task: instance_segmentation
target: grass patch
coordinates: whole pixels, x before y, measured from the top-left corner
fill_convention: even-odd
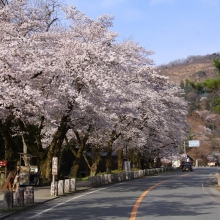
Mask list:
[[[120,171],[118,170],[112,170],[111,173],[112,174],[125,173],[125,170]],[[100,172],[96,174],[98,175],[97,176],[103,175],[106,174],[110,174],[106,172]],[[138,171],[142,169],[136,168],[132,168],[131,171]]]
[[[76,178],[76,181],[84,181],[88,180],[89,177],[80,177]]]
[[[15,205],[15,207],[7,209],[2,209],[0,212],[5,213],[9,213],[22,210],[24,207],[16,207]]]

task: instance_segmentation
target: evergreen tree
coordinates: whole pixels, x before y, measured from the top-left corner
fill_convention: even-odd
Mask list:
[[[185,89],[185,86],[183,81],[181,81],[180,86],[181,89]]]
[[[218,77],[216,78],[209,78],[202,82],[196,83],[189,80],[186,80],[186,85],[188,84],[200,94],[202,94],[206,96],[206,92],[207,93],[211,94],[211,105],[212,103],[211,109],[215,112],[219,114],[220,114],[220,62],[218,59],[214,59],[213,62],[213,64],[216,68],[218,72]]]

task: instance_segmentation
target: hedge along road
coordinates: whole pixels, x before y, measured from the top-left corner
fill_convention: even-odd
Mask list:
[[[165,175],[153,176],[115,184],[104,187],[98,188],[79,194],[74,194],[54,200],[13,216],[7,219],[78,219],[82,220],[87,219],[134,219],[141,220],[139,219],[149,220],[153,219],[166,220],[183,219],[192,220],[219,219],[220,213],[220,196],[217,191],[209,187],[208,183],[213,178],[213,174],[217,171],[217,168],[199,168],[191,172],[182,173],[181,171],[176,171]]]

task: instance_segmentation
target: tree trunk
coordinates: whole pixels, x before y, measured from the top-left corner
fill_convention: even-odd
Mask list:
[[[22,136],[23,150],[24,156],[23,154],[23,158],[25,166],[29,167],[30,165],[30,157],[27,156],[27,145],[23,135]]]
[[[73,164],[70,170],[70,172],[68,176],[71,178],[77,178],[80,166],[80,163],[82,159],[82,154],[85,149],[85,146],[89,136],[88,133],[86,134],[82,137],[81,138],[78,132],[79,131],[74,131],[75,134],[78,147],[79,147],[77,153],[74,149],[70,148],[71,150],[74,154],[76,158],[73,162]]]
[[[60,149],[62,145],[64,138],[63,136],[65,135],[67,131],[64,128],[63,132],[59,133],[61,132],[56,133],[56,135],[54,137],[53,141],[52,141],[48,152],[47,157],[44,162],[43,161],[41,173],[43,178],[45,178],[46,181],[51,181],[52,177],[52,158],[57,156],[59,155],[55,153],[58,152],[60,152]]]
[[[73,162],[73,164],[70,170],[70,172],[68,176],[70,178],[76,178],[78,177],[78,173],[79,171],[80,165],[82,158],[83,152],[85,147],[83,143],[79,146],[79,148],[76,154],[76,158]]]
[[[106,171],[109,175],[111,173],[112,159],[112,146],[109,144],[106,157]]]
[[[89,169],[90,169],[90,176],[95,176],[97,174],[97,170],[100,160],[101,156],[100,154],[100,150],[99,146],[94,146],[92,147],[91,156],[91,162],[92,160],[91,164],[92,162],[91,166],[90,163],[86,156],[86,154],[83,154],[85,160],[87,164]]]
[[[70,172],[68,176],[70,178],[77,178],[78,177],[78,173],[79,171],[81,158],[79,154],[78,156],[80,157],[78,158],[76,158],[73,162],[73,164],[70,170]]]
[[[90,172],[90,176],[96,176],[97,172],[98,164],[99,164],[99,160],[98,160],[94,162],[91,167]]]
[[[150,168],[154,168],[154,160],[155,159],[151,158],[149,160],[149,166]]]
[[[58,155],[58,179],[61,178],[62,167],[63,159],[63,155],[66,148],[66,145],[62,145],[60,152]],[[63,179],[63,174],[62,177]],[[65,158],[64,159],[65,161]]]
[[[13,119],[13,116],[9,116],[5,121],[3,124],[0,120],[0,130],[2,134],[4,140],[5,150],[5,160],[9,160],[7,161],[13,160],[18,158],[18,151],[19,149],[17,144],[14,140],[12,136],[10,126],[11,128],[11,123]]]
[[[133,167],[131,168],[137,168],[137,156],[134,152],[133,157]]]
[[[117,134],[115,130],[113,130],[111,135],[110,140],[108,143],[107,151],[106,162],[106,171],[107,173],[111,173],[112,159],[112,147],[113,143],[121,134],[122,133]]]
[[[133,168],[137,168],[138,166],[138,155],[136,151],[137,150],[134,150],[133,155]]]
[[[142,168],[141,165],[141,153],[139,151],[137,154],[137,168],[141,169]]]
[[[59,153],[66,134],[69,128],[67,126],[66,121],[66,117],[63,117],[62,121],[55,134],[54,133],[53,139],[49,147],[49,148],[46,159],[45,160],[42,165],[41,173],[46,182],[49,181],[51,181],[52,177],[52,157],[54,157],[59,156],[55,153]]]
[[[123,149],[119,149],[121,150],[118,150],[117,154],[118,153],[117,157],[118,155],[118,171],[123,171]]]
[[[134,150],[133,149],[129,149],[129,157],[131,168],[135,167],[134,166]]]
[[[44,165],[45,160],[47,155],[48,149],[44,149],[42,146],[41,137],[41,133],[43,128],[43,124],[45,119],[43,115],[40,119],[40,122],[38,126],[34,125],[29,125],[25,126],[25,124],[19,118],[17,121],[21,132],[26,133],[28,133],[34,137],[36,145],[30,144],[28,144],[28,140],[29,136],[25,135],[22,135],[23,148],[23,152],[25,153],[29,153],[28,152],[38,157],[38,171],[41,178],[42,178],[42,172],[41,170]]]

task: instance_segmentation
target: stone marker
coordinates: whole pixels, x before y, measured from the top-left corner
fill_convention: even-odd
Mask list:
[[[71,192],[74,191],[76,191],[76,182],[75,178],[71,178],[73,179],[70,179],[70,188]]]
[[[66,193],[70,193],[71,189],[70,191],[70,179],[65,179],[64,182],[64,192]]]
[[[31,204],[34,203],[34,187],[33,186],[30,186],[26,187],[26,202],[27,204]]]
[[[15,193],[15,206],[22,206],[23,208],[24,204],[24,188],[18,188]]]
[[[63,195],[64,193],[64,180],[59,180],[58,183],[58,189],[57,192],[58,190],[58,195]]]
[[[58,196],[58,182],[57,181],[53,182],[55,183],[51,182],[51,196]]]
[[[6,191],[4,194],[3,204],[3,208],[6,209],[12,209],[13,207],[13,191]]]

